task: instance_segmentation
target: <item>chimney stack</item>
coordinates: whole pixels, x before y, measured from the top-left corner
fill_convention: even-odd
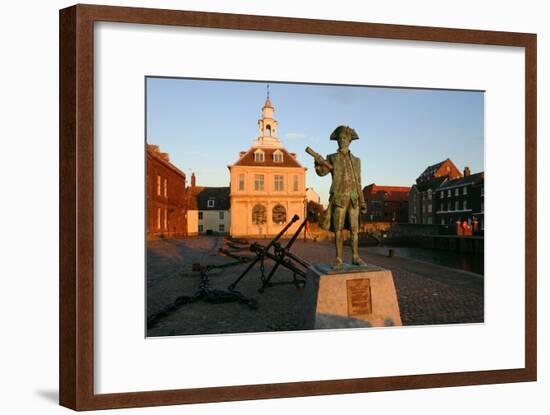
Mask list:
[[[158,145],[154,145],[148,144],[147,146],[148,150],[149,150],[154,153],[159,153],[160,151],[159,147]]]
[[[194,171],[191,176],[191,188],[194,188],[196,185],[196,177]]]
[[[470,168],[466,166],[464,169],[463,175],[465,176],[463,177],[469,176],[471,174],[470,169]]]

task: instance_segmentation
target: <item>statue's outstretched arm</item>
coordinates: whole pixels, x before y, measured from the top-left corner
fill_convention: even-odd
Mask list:
[[[316,173],[320,176],[324,176],[328,174],[331,170],[324,164],[318,163],[316,160],[315,165],[315,169]]]
[[[306,152],[314,158],[315,165],[315,169],[316,173],[320,176],[323,176],[327,174],[331,171],[332,171],[333,167],[330,163],[312,149],[310,147],[306,147]],[[328,155],[327,158],[328,160]]]

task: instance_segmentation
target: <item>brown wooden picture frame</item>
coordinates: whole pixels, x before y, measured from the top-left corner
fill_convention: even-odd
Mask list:
[[[536,97],[537,39],[535,34],[379,24],[200,12],[87,5],[77,5],[60,11],[60,285],[60,350],[60,404],[76,410],[87,410],[287,397],[471,385],[532,381],[537,378],[536,267],[537,232]],[[489,45],[513,46],[525,48],[525,211],[525,368],[514,369],[316,381],[138,392],[95,394],[93,386],[94,370],[94,281],[94,193],[93,35],[94,23],[98,21],[294,33]]]

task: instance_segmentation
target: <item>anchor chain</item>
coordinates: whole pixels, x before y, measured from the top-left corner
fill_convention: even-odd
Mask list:
[[[178,310],[182,306],[200,301],[204,301],[211,304],[217,304],[231,302],[238,302],[247,306],[251,309],[258,309],[258,303],[255,299],[246,297],[238,291],[227,291],[219,289],[211,288],[210,283],[209,272],[214,269],[225,268],[242,264],[243,260],[232,262],[220,265],[208,265],[200,268],[200,275],[201,279],[199,285],[199,289],[191,296],[179,296],[173,303],[168,305],[158,312],[148,317],[147,324],[148,329],[152,328],[161,320]]]

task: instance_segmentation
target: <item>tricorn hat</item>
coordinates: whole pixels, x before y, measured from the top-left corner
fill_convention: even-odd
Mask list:
[[[351,139],[354,140],[359,139],[359,137],[354,129],[348,126],[341,125],[334,130],[330,136],[330,140],[337,140],[339,135],[343,132],[346,132],[351,135]]]

